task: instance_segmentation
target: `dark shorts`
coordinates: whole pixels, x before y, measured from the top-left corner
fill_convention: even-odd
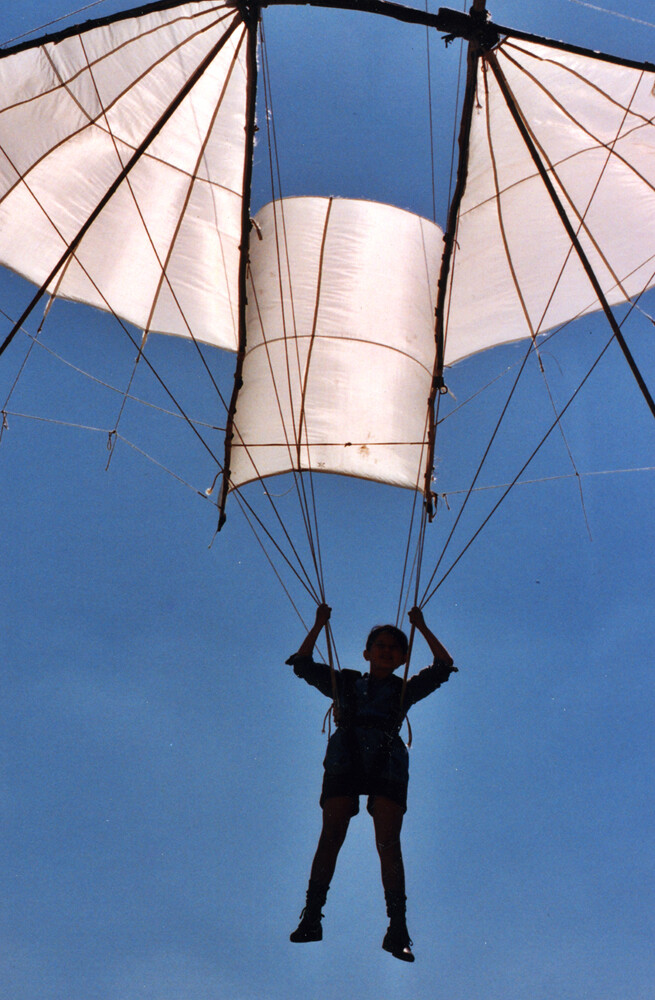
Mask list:
[[[338,728],[329,740],[324,762],[324,777],[320,801],[322,808],[327,798],[348,796],[353,799],[353,816],[359,812],[359,795],[368,795],[368,811],[372,814],[372,805],[376,796],[383,796],[395,802],[406,811],[408,777],[409,777],[407,749],[397,733],[391,738],[380,728],[355,727],[351,729]]]
[[[379,795],[389,799],[401,806],[404,813],[407,808],[407,784],[390,781],[381,775],[372,778],[353,772],[347,772],[342,774],[334,775],[325,774],[321,791],[320,804],[322,809],[326,800],[330,798],[347,796],[353,799],[352,817],[359,812],[359,795],[368,795],[367,810],[373,816],[373,805],[375,797]]]

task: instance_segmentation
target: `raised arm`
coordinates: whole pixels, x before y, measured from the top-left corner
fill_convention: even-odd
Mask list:
[[[414,606],[410,611],[408,616],[411,624],[421,633],[428,645],[435,659],[438,660],[446,666],[453,666],[453,660],[449,653],[426,624],[424,618],[423,614],[420,608]]]
[[[307,634],[296,653],[297,656],[311,656],[315,644],[321,631],[330,619],[331,609],[327,604],[320,604],[317,608],[314,624]]]

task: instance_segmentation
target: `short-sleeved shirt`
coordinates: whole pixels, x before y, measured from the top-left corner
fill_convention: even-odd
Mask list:
[[[406,807],[408,776],[408,752],[400,736],[402,679],[394,674],[382,679],[348,669],[334,672],[339,709],[336,732],[329,739],[324,762],[324,779],[320,805],[331,795],[369,795],[369,812],[374,794],[384,795]],[[450,660],[444,661],[435,659],[434,663],[409,679],[406,686],[402,710],[403,717],[411,706],[434,691],[447,680],[454,669]],[[309,656],[293,655],[287,662],[292,665],[296,674],[328,697],[333,698],[332,675],[328,665],[316,662]]]

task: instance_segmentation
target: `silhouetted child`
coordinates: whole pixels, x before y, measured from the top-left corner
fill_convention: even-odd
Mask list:
[[[409,679],[403,695],[403,680],[393,672],[407,660],[408,637],[393,625],[381,625],[370,631],[363,656],[369,662],[369,674],[345,669],[332,674],[329,666],[311,659],[314,646],[332,611],[327,605],[319,605],[314,624],[297,651],[288,661],[296,674],[328,696],[335,699],[336,730],[329,740],[324,763],[325,770],[320,802],[323,813],[323,825],[310,876],[305,907],[298,927],[289,938],[296,943],[322,940],[321,912],[351,817],[359,812],[359,794],[368,795],[367,809],[373,818],[389,923],[382,947],[400,960],[414,961],[405,916],[405,883],[400,834],[407,799],[408,751],[398,733],[405,714],[413,704],[435,691],[456,669],[449,654],[425,623],[421,609],[413,608],[408,618],[425,639],[434,657],[434,663]]]

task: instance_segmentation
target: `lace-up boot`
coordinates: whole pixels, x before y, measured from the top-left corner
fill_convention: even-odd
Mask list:
[[[402,891],[386,891],[385,896],[387,911],[390,922],[381,947],[401,961],[414,962],[414,957],[411,950],[412,943],[406,924],[406,897]]]
[[[322,929],[321,920],[323,915],[321,911],[325,903],[329,886],[310,880],[307,891],[306,904],[301,914],[300,922],[297,928],[290,936],[290,941],[294,943],[304,943],[322,940]]]

